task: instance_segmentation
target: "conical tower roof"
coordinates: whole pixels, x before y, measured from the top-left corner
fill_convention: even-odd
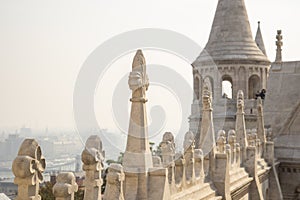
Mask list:
[[[244,0],[219,0],[208,42],[204,50],[193,64],[194,66],[198,64],[209,62],[212,60],[217,64],[228,63],[258,63],[262,62],[267,63],[271,63],[268,59],[257,46],[253,39],[251,30],[245,5]]]
[[[255,41],[260,50],[264,53],[263,54],[267,56],[265,47],[262,35],[260,26],[260,22],[258,22],[258,27],[255,39]]]

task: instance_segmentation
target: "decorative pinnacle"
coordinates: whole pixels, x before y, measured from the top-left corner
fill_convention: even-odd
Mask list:
[[[211,105],[212,99],[212,97],[209,85],[207,82],[204,82],[203,88],[202,101],[203,105],[203,109],[207,109],[211,110],[212,109]]]
[[[283,44],[282,40],[283,38],[281,34],[282,34],[282,31],[281,30],[277,30],[276,40],[277,38],[276,44],[277,48],[276,53],[276,57],[275,62],[280,63],[282,62],[282,48]]]
[[[144,66],[146,66],[146,63],[145,58],[142,52],[142,50],[138,49],[140,50],[137,50],[136,54],[133,60],[132,67],[132,69],[134,69],[138,67],[141,67],[142,66],[143,73],[144,71],[145,73]]]
[[[146,90],[148,89],[149,83],[148,77],[146,71],[146,63],[142,50],[137,50],[137,51],[134,57],[132,65],[132,71],[129,76],[129,81],[128,81],[130,89],[132,90],[132,96],[131,101],[134,102],[143,102],[145,103],[147,101],[145,95]]]
[[[255,41],[257,45],[264,55],[268,55],[266,53],[266,51],[262,35],[260,25],[260,21],[258,21],[258,25],[257,32],[255,37]]]

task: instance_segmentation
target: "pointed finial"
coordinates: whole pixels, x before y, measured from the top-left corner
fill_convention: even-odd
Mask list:
[[[208,82],[205,81],[203,87],[202,101],[203,105],[203,109],[212,109],[211,105],[212,101],[212,97],[210,89],[211,88]]]
[[[283,44],[282,40],[283,38],[281,34],[282,34],[282,31],[281,30],[277,30],[277,34],[276,39],[277,39],[276,44],[277,48],[276,53],[276,57],[275,62],[277,63],[281,63],[282,61],[282,48]]]
[[[132,69],[143,66],[147,65],[146,64],[144,56],[142,52],[142,50],[138,49],[134,57],[132,65]]]
[[[262,35],[260,27],[260,21],[258,21],[258,27],[255,39],[255,41],[257,45],[264,55],[268,55],[266,53],[266,51]]]

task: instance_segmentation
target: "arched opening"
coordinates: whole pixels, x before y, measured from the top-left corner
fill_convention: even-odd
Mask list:
[[[248,98],[251,99],[255,99],[256,95],[256,93],[260,92],[261,88],[261,85],[259,76],[255,75],[253,75],[249,78],[248,91]]]
[[[195,99],[198,100],[199,100],[200,96],[200,80],[198,76],[195,76],[194,81],[194,94],[195,92],[194,96],[195,94]]]
[[[233,88],[232,79],[230,76],[223,76],[222,81],[222,96],[223,98],[227,98],[232,99],[232,92]]]

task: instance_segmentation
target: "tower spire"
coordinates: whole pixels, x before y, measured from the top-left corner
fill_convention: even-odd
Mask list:
[[[264,53],[263,54],[267,56],[265,47],[261,31],[260,25],[260,21],[258,21],[258,27],[255,39],[255,41],[260,50]]]
[[[208,42],[204,50],[197,59],[194,64],[195,65],[208,62],[212,59],[216,64],[228,63],[234,61],[242,64],[245,63],[258,63],[256,62],[271,63],[268,59],[260,50],[253,39],[247,12],[244,0],[219,0]]]

